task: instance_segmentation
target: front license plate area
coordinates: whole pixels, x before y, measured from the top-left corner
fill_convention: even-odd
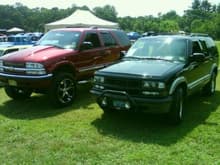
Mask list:
[[[114,100],[113,103],[113,107],[119,110],[124,109],[130,109],[130,104],[126,101],[118,100]]]
[[[8,84],[11,86],[17,86],[17,82],[14,80],[8,80]]]

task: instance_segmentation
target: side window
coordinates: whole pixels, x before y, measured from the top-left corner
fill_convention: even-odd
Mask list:
[[[100,41],[97,34],[95,33],[87,33],[84,41],[85,42],[91,43],[91,45],[90,49],[95,48],[101,47]]]
[[[18,51],[18,49],[8,49],[10,50],[6,50],[4,54],[6,54],[11,53],[15,51]]]
[[[212,39],[208,37],[209,38],[205,38],[205,40],[207,47],[209,55],[213,56],[217,56],[218,55],[218,51],[214,41]]]
[[[101,32],[101,36],[104,43],[104,45],[108,47],[109,46],[113,46],[118,44],[116,42],[112,35],[108,32]]]
[[[192,52],[193,53],[202,53],[202,51],[198,41],[193,41],[192,45],[193,43]]]
[[[118,41],[120,44],[120,45],[125,46],[130,46],[131,45],[130,41],[128,37],[124,31],[116,30],[111,32],[117,37]]]
[[[205,41],[204,40],[200,40],[201,46],[202,44],[203,51],[205,55],[205,56],[209,56],[208,49]]]

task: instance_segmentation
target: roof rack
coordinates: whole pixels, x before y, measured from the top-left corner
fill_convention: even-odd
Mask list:
[[[192,36],[197,36],[200,37],[198,36],[205,37],[210,36],[208,34],[202,33],[191,33],[190,36],[194,37]]]

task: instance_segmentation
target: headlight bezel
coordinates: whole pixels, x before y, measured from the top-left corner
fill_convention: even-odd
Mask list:
[[[42,75],[46,74],[46,71],[44,65],[40,63],[34,62],[26,62],[25,65],[26,70],[26,74],[35,75]]]
[[[164,90],[166,87],[165,83],[161,81],[155,81],[143,80],[142,85],[142,86],[144,89],[155,90]]]
[[[105,77],[104,76],[96,75],[94,77],[94,81],[95,83],[99,83],[103,84],[105,81]]]

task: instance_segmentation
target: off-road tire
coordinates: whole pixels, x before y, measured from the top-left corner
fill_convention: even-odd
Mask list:
[[[54,77],[52,85],[49,91],[49,97],[51,102],[53,106],[58,107],[58,108],[67,106],[72,104],[75,98],[76,94],[76,82],[72,74],[68,73],[66,73],[60,72],[62,73],[57,73]]]

